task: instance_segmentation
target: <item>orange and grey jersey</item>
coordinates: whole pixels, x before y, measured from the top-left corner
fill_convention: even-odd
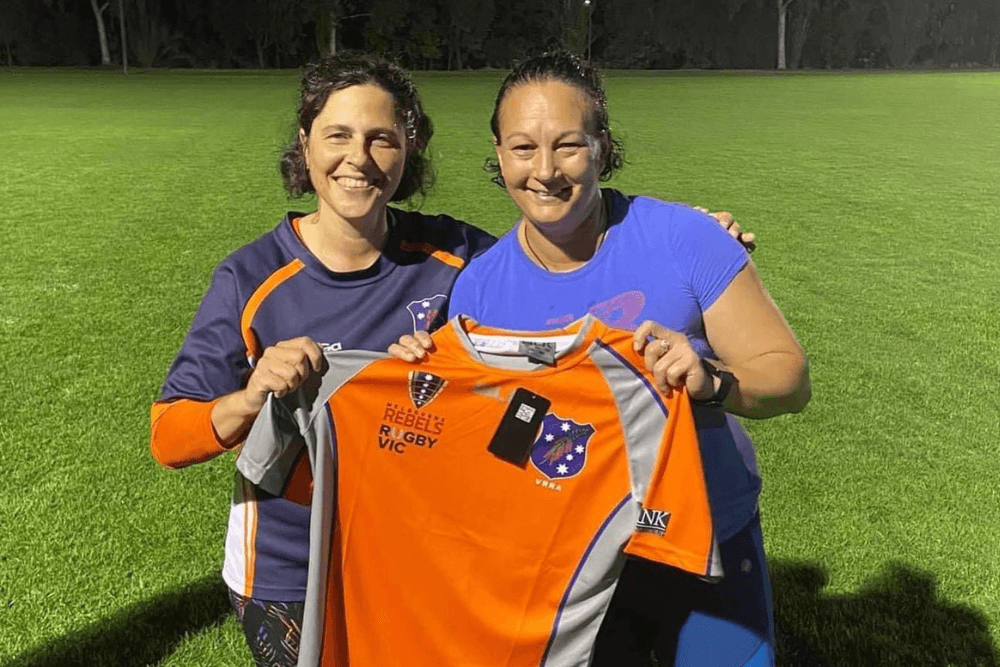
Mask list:
[[[186,338],[168,374],[151,415],[151,449],[156,460],[173,469],[208,459],[226,450],[214,434],[209,416],[216,399],[241,388],[250,369],[266,348],[284,340],[306,335],[328,349],[384,350],[402,335],[442,325],[451,288],[461,268],[495,240],[489,234],[446,216],[431,216],[389,209],[390,231],[383,254],[369,269],[348,273],[332,273],[302,244],[297,228],[299,214],[289,213],[276,228],[223,260],[216,270]],[[280,494],[268,494],[237,475],[226,545],[224,579],[240,595],[278,601],[304,600],[306,586],[311,475],[307,459],[301,459],[292,483]]]
[[[458,316],[433,335],[437,350],[417,366],[370,352],[328,353],[329,371],[291,396],[269,400],[250,432],[237,465],[245,476],[273,492],[281,491],[302,448],[309,453],[316,480],[312,504],[312,553],[299,665],[345,667],[470,665],[507,667],[588,665],[595,638],[627,554],[671,565],[700,576],[721,576],[694,418],[686,391],[660,396],[631,346],[632,336],[589,317],[561,330],[543,333],[504,332]]]

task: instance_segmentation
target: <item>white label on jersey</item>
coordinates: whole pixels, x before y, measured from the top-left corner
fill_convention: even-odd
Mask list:
[[[515,414],[516,418],[526,423],[530,423],[537,410],[533,407],[522,403],[518,408]]]
[[[330,351],[334,351],[334,352],[342,350],[342,344],[339,342],[330,344],[324,343],[319,343],[319,347],[325,352]]]
[[[525,342],[544,343],[554,343],[557,355],[569,348],[578,337],[574,335],[539,337],[491,335],[470,333],[469,338],[476,350],[490,354],[516,356],[525,356],[521,343]]]
[[[495,354],[517,354],[519,349],[519,340],[514,338],[497,336],[488,336],[476,334],[470,334],[469,337],[477,351]]]

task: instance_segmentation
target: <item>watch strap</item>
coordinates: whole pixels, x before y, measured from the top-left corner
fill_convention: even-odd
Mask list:
[[[717,408],[722,406],[725,399],[730,392],[735,381],[735,376],[731,373],[718,368],[703,358],[700,361],[706,373],[712,377],[716,377],[720,379],[720,383],[713,395],[706,399],[690,399],[693,404],[703,407]]]

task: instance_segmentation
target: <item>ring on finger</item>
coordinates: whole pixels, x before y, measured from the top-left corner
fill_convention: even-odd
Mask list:
[[[670,345],[667,340],[661,339],[660,344],[664,351],[668,351],[670,349]]]

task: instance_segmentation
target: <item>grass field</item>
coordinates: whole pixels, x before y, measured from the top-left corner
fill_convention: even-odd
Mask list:
[[[1000,664],[1000,117],[1000,73],[750,75],[614,73],[607,76],[613,126],[625,140],[629,164],[613,184],[618,188],[730,210],[759,236],[757,267],[809,354],[815,396],[804,414],[751,424],[765,480],[761,512],[773,572],[781,665],[994,666]],[[277,154],[291,134],[297,74],[154,72],[130,76],[94,71],[0,70],[0,601],[0,664],[28,667],[75,665],[250,665],[219,576],[233,465],[229,456],[179,472],[162,471],[148,454],[148,408],[185,333],[215,262],[273,226],[286,208],[309,209],[311,202],[287,203],[276,170]],[[500,233],[515,220],[512,205],[480,169],[491,150],[487,123],[499,73],[416,76],[438,131],[432,144],[439,184],[423,204]]]

